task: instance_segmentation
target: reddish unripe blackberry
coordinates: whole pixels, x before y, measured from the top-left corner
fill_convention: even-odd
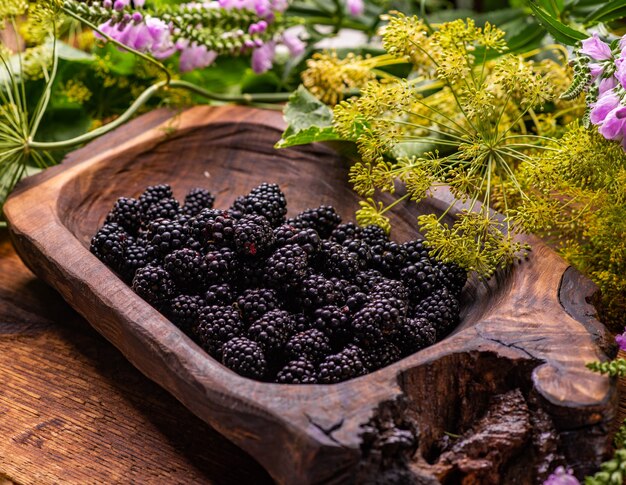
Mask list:
[[[425,318],[407,318],[400,325],[394,337],[394,341],[401,351],[403,355],[408,355],[436,343],[436,331],[431,322]]]
[[[159,219],[175,219],[178,215],[180,211],[180,207],[178,201],[173,198],[165,198],[156,202],[149,207],[144,214],[143,222],[145,226],[148,226],[149,222]]]
[[[120,272],[126,281],[131,282],[137,270],[138,269],[147,265],[149,263],[147,253],[145,246],[135,244],[126,247],[124,253],[124,260]]]
[[[197,291],[204,286],[206,270],[206,265],[201,254],[196,251],[186,248],[183,248],[173,251],[164,258],[164,267],[173,278],[178,287],[185,288]]]
[[[280,353],[287,342],[294,332],[295,326],[295,322],[293,316],[289,313],[285,311],[276,309],[268,312],[259,319],[254,322],[248,329],[247,334],[248,338],[258,343],[266,354],[268,358],[275,358]]]
[[[309,360],[314,363],[318,362],[331,352],[330,342],[327,336],[322,332],[316,329],[311,329],[296,334],[289,339],[285,346],[285,354],[288,359],[296,359],[300,357],[305,357]]]
[[[239,262],[234,251],[226,246],[217,250],[207,252],[204,257],[204,261],[206,270],[205,276],[207,281],[211,283],[229,282],[235,279],[237,271],[239,266]]]
[[[360,266],[358,257],[344,248],[340,245],[331,241],[322,241],[322,246],[320,251],[314,262],[316,267],[329,276],[334,276],[346,279],[352,279],[358,273]]]
[[[234,302],[236,296],[233,287],[227,283],[220,283],[218,284],[210,285],[203,296],[207,306],[218,305],[227,306]]]
[[[342,244],[347,240],[358,239],[358,236],[362,233],[362,228],[353,223],[349,222],[338,225],[333,231],[330,236],[330,240]]]
[[[266,218],[272,227],[277,227],[285,221],[285,216],[287,212],[287,200],[277,184],[272,184],[264,183],[251,190],[249,194],[243,199],[238,202],[244,206],[244,214],[253,214],[260,215]]]
[[[394,334],[405,317],[402,312],[393,301],[383,299],[372,301],[364,306],[364,307],[353,315],[352,324],[355,342],[360,346],[364,348],[380,347],[388,339]]]
[[[183,294],[172,299],[166,309],[166,312],[168,316],[173,323],[187,334],[190,335],[197,321],[199,313],[203,306],[202,298],[196,295],[187,295]]]
[[[234,242],[236,251],[240,254],[250,257],[259,257],[270,251],[274,241],[274,237],[271,225],[263,216],[255,215],[245,215],[236,223],[234,231]]]
[[[334,304],[342,299],[342,295],[335,287],[332,281],[321,275],[313,273],[307,276],[302,280],[297,289],[297,302],[305,309],[315,309],[324,306]]]
[[[312,363],[305,358],[298,358],[287,363],[278,373],[275,380],[276,383],[287,384],[315,384],[317,381],[317,375],[315,367]]]
[[[295,217],[288,220],[287,223],[297,228],[305,229],[308,228],[316,230],[320,237],[325,239],[329,237],[334,229],[341,223],[341,218],[332,206],[327,206],[323,205],[313,209],[308,209],[302,212]]]
[[[328,305],[316,310],[313,315],[313,327],[321,331],[329,338],[331,343],[335,348],[342,345],[348,341],[351,334],[349,309],[346,307],[338,307],[334,305]]]
[[[96,257],[116,271],[120,271],[123,267],[124,263],[124,254],[127,247],[133,244],[133,238],[124,231],[123,228],[116,223],[107,223],[101,227],[91,240],[90,250]]]
[[[237,305],[241,313],[244,320],[249,323],[255,322],[268,312],[279,308],[279,302],[276,294],[274,290],[263,288],[257,289],[249,289],[244,291],[244,293],[237,298]]]
[[[389,242],[389,238],[384,230],[380,226],[374,225],[370,225],[363,227],[357,237],[362,240],[363,240],[372,247],[375,246],[383,245],[388,242]]]
[[[407,254],[403,246],[395,242],[391,241],[383,245],[372,246],[372,258],[371,263],[372,267],[378,270],[386,276],[394,278],[398,278],[401,268],[406,265]]]
[[[413,316],[425,318],[432,323],[437,333],[437,339],[440,339],[451,331],[459,322],[459,312],[460,312],[458,300],[444,287],[436,287],[433,292],[417,304],[413,311]]]
[[[152,265],[148,265],[137,270],[132,282],[132,289],[142,298],[156,308],[162,308],[176,294],[176,288],[174,282],[168,272],[160,266]]]
[[[213,208],[215,198],[209,190],[202,188],[194,188],[189,191],[185,197],[184,205],[182,209],[185,214],[189,216],[194,216],[199,213],[203,209],[209,209]]]
[[[213,245],[217,247],[230,246],[233,240],[235,221],[228,212],[215,209],[203,209],[187,222],[190,237],[199,242],[205,247],[208,245]]]
[[[242,376],[260,380],[267,374],[267,362],[264,353],[258,344],[244,337],[235,337],[224,344],[222,348],[222,362],[224,365]]]
[[[420,258],[422,259],[412,262],[400,270],[400,277],[410,291],[410,296],[413,301],[417,301],[432,293],[437,280],[438,273],[436,268],[432,266],[431,261],[427,258]]]
[[[373,258],[373,254],[371,249],[369,245],[364,241],[356,239],[348,239],[343,242],[342,245],[347,251],[356,255],[358,259],[359,265],[359,269],[364,270],[368,267]]]
[[[410,263],[417,262],[424,258],[430,258],[429,254],[429,250],[425,243],[425,241],[421,239],[415,239],[402,244],[407,256],[406,260]]]
[[[270,286],[279,288],[299,282],[305,277],[308,261],[308,257],[305,251],[299,246],[290,244],[278,249],[267,259],[266,266],[266,279]]]
[[[386,341],[380,347],[376,347],[369,349],[363,351],[363,361],[368,371],[372,372],[378,369],[385,367],[398,361],[402,355],[400,350],[394,343]]]
[[[168,254],[176,250],[184,247],[188,238],[188,234],[186,228],[178,222],[165,219],[158,219],[150,223],[147,235],[147,249],[148,257],[154,259],[162,259]]]
[[[160,200],[173,197],[173,194],[171,188],[168,184],[162,184],[160,185],[150,186],[146,188],[144,192],[140,196],[138,200],[142,214],[145,216],[149,208],[154,204]]]
[[[318,382],[328,384],[341,382],[349,379],[363,375],[367,372],[363,360],[362,354],[356,346],[349,346],[339,352],[328,356],[320,363],[318,374]]]
[[[214,356],[219,358],[221,354],[223,344],[235,337],[242,335],[245,329],[244,323],[241,318],[238,311],[234,308],[229,306],[223,306],[213,305],[202,308],[199,312],[196,324],[192,329],[202,347],[209,353]]]
[[[117,200],[112,209],[108,214],[105,220],[105,224],[113,222],[116,223],[131,235],[136,235],[140,227],[142,215],[139,202],[137,199],[132,198],[120,197]]]

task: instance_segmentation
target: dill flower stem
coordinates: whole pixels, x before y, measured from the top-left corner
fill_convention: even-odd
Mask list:
[[[383,214],[398,204],[402,202],[410,197],[410,193],[407,193],[402,196],[380,211],[380,214]]]
[[[55,35],[53,35],[53,45],[52,49],[53,63],[51,71],[47,80],[45,88],[38,102],[35,112],[35,116],[32,121],[29,132],[29,136],[30,138],[34,137],[38,129],[47,107],[50,99],[53,84],[56,76],[58,65],[57,40]],[[56,24],[53,27],[53,32],[56,31]],[[48,71],[44,70],[46,76]]]

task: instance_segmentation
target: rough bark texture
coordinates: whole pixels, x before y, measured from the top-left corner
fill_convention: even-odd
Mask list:
[[[217,206],[227,207],[233,199],[263,181],[279,182],[286,192],[292,213],[321,203],[334,204],[348,220],[358,203],[346,180],[346,164],[322,145],[275,152],[273,145],[279,135],[280,115],[236,107],[210,108],[200,106],[92,157],[77,159],[24,182],[5,206],[16,248],[29,267],[53,287],[140,370],[175,395],[189,409],[257,459],[281,483],[341,483],[363,481],[386,483],[536,483],[561,460],[573,466],[579,476],[592,470],[609,451],[608,430],[616,409],[615,383],[584,369],[585,362],[605,358],[610,348],[604,328],[595,321],[586,299],[594,289],[539,240],[526,238],[534,247],[530,259],[498,275],[487,285],[470,282],[464,290],[462,324],[446,340],[365,377],[330,386],[289,386],[254,382],[231,373],[207,355],[162,316],[140,299],[87,250],[89,240],[118,196],[136,195],[148,184],[170,182],[179,198],[192,186],[207,185],[217,193]],[[395,238],[403,240],[414,236],[416,209],[408,204],[397,209],[394,223]],[[441,191],[419,210],[443,210],[451,196]]]

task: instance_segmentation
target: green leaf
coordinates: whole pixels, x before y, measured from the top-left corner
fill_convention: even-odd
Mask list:
[[[572,28],[564,24],[552,16],[542,8],[538,7],[535,3],[531,1],[530,6],[534,14],[547,31],[558,41],[567,45],[575,45],[580,40],[586,39],[588,35]]]
[[[537,3],[544,9],[553,17],[558,17],[562,11],[564,6],[563,4],[563,0],[537,0]]]
[[[276,149],[322,141],[339,140],[340,138],[334,131],[332,125],[333,114],[331,109],[320,101],[301,85],[291,96],[289,101],[284,110],[284,118],[289,125],[276,145]]]
[[[613,0],[592,11],[583,21],[587,24],[594,24],[600,22],[608,22],[619,18],[623,18],[626,14],[626,0]]]

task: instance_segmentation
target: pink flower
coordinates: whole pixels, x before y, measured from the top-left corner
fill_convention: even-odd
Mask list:
[[[605,92],[602,96],[601,95],[591,109],[590,120],[594,125],[599,125],[603,123],[610,112],[618,107],[620,103],[620,100],[613,90]]]
[[[347,0],[347,3],[346,3],[348,11],[350,15],[356,17],[362,15],[364,12],[365,6],[363,0]]]
[[[616,342],[621,350],[626,350],[626,330],[625,332],[615,337]]]
[[[614,75],[600,80],[598,87],[598,95],[601,96],[605,93],[611,90],[617,86],[617,80]]]
[[[195,69],[204,68],[212,64],[217,57],[217,53],[213,51],[209,51],[206,46],[194,43],[192,44],[181,47],[181,53],[179,63],[179,65],[181,72],[188,72]]]
[[[595,60],[607,60],[612,57],[612,53],[609,45],[599,39],[598,35],[594,32],[593,36],[586,39],[582,42],[582,48],[580,49],[581,53],[585,54]]]
[[[273,42],[268,42],[261,46],[255,49],[252,54],[252,67],[255,73],[260,74],[265,72],[271,68],[274,59],[275,53],[275,42],[271,41]]]
[[[285,32],[282,37],[282,43],[288,48],[291,55],[295,57],[303,53],[305,49],[306,45],[295,33]]]
[[[543,485],[580,485],[580,482],[573,475],[572,470],[566,470],[563,466],[559,466],[548,478],[548,479],[544,481]]]

